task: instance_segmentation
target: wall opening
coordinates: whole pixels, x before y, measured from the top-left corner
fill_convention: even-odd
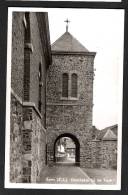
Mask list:
[[[57,137],[56,141],[55,139],[54,148],[54,161],[56,164],[67,165],[65,164],[75,165],[79,166],[80,162],[80,145],[78,140],[74,135],[66,133],[67,134],[63,134]]]

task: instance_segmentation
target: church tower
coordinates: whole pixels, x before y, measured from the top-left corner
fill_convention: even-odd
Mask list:
[[[55,151],[56,143],[60,138],[64,137],[68,137],[72,139],[76,146],[75,159],[76,165],[80,165],[82,167],[88,167],[91,162],[89,153],[89,149],[90,131],[92,127],[92,119],[93,97],[93,87],[94,71],[93,67],[95,55],[97,53],[88,51],[83,45],[68,32],[68,28],[66,28],[66,32],[58,39],[52,44],[52,63],[49,67],[47,74],[47,78],[46,105],[46,118],[47,140],[47,160],[48,166],[56,162]]]

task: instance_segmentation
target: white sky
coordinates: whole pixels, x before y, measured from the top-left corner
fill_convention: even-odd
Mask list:
[[[118,123],[118,116],[120,115],[119,110],[121,113],[121,94],[122,92],[120,79],[122,82],[123,57],[123,44],[124,18],[124,14],[123,10],[113,10],[79,9],[47,9],[49,17],[50,37],[52,43],[62,35],[65,31],[66,24],[64,22],[67,18],[71,21],[69,25],[69,32],[86,47],[89,51],[93,51],[97,52],[94,65],[95,69],[94,90],[94,96],[93,100],[94,104],[93,111],[93,123],[97,128],[101,128]]]

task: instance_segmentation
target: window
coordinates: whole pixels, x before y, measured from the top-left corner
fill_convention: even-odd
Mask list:
[[[66,73],[65,72],[62,76],[62,98],[66,98],[71,99],[75,98],[76,100],[78,93],[78,88],[77,84],[78,80],[78,77],[76,73],[69,74],[69,75]]]
[[[68,74],[66,73],[64,73],[62,77],[62,97],[68,97],[68,81],[69,77],[68,79]]]
[[[39,79],[39,89],[38,102],[38,108],[41,113],[41,106],[42,104],[41,99],[41,95],[42,91],[41,93],[42,89],[42,84],[41,86],[42,78],[42,74],[41,67],[41,63],[39,63],[39,71],[38,75]]]
[[[73,73],[71,76],[71,97],[77,97],[77,74]]]
[[[25,130],[23,130],[22,138],[23,144],[23,145],[24,152],[28,152],[27,153],[31,151],[31,140],[32,138],[31,131],[27,129]]]
[[[26,46],[30,43],[30,21],[29,14],[27,11],[25,14],[26,27],[24,29],[24,101],[29,101],[29,94],[30,78],[30,51],[29,47]]]

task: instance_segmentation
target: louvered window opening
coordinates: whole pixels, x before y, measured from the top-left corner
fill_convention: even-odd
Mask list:
[[[63,74],[62,83],[62,97],[68,97],[68,74],[66,73]]]
[[[71,97],[77,97],[77,74],[72,74],[71,79]]]

